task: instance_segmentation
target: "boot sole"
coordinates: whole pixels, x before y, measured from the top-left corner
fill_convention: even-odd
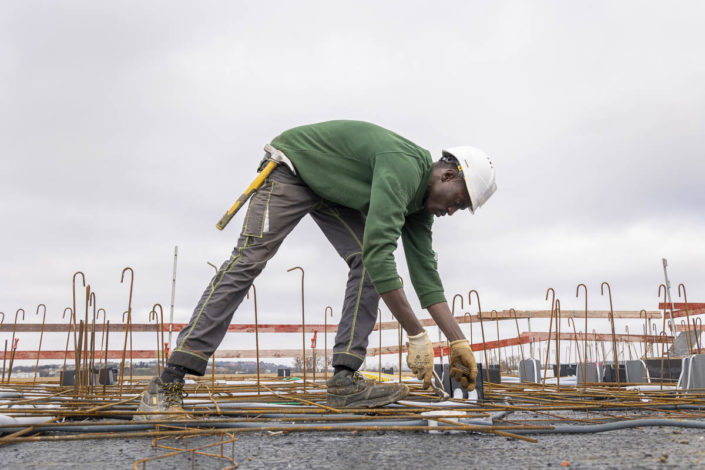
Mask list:
[[[333,404],[328,403],[328,406],[335,408],[374,408],[384,406],[393,403],[406,397],[409,391],[408,387],[405,385],[393,394],[386,396],[363,400],[355,401],[342,406],[336,406]]]
[[[171,412],[172,413],[164,412],[160,412],[162,413],[134,415],[133,417],[133,421],[141,421],[145,422],[156,421],[181,421],[190,420],[194,418],[185,412],[181,413]]]

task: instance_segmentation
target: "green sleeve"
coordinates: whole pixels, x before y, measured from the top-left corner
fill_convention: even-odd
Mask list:
[[[387,153],[377,155],[374,161],[374,166],[369,205],[363,238],[363,263],[377,292],[381,294],[403,287],[397,271],[394,256],[398,241],[405,223],[408,205],[413,198],[421,183],[422,173],[414,159],[399,153]]]
[[[436,255],[432,248],[432,232],[433,216],[424,211],[408,215],[402,233],[402,240],[411,280],[422,307],[426,308],[431,305],[446,301],[443,286],[437,270]]]

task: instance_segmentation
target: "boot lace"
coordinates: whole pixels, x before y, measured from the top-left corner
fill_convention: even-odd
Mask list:
[[[181,407],[183,406],[183,399],[186,395],[183,390],[184,384],[175,382],[173,383],[169,383],[163,384],[163,388],[166,408],[175,405]]]
[[[353,375],[353,381],[356,382],[361,382],[365,384],[374,384],[376,381],[374,379],[370,379],[366,377],[362,374],[357,371],[355,371]]]

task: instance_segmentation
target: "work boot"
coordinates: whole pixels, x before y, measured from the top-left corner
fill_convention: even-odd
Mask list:
[[[360,374],[356,372],[352,374],[339,373],[327,381],[327,405],[333,408],[367,408],[380,407],[395,402],[404,398],[408,395],[409,389],[405,384],[393,384],[379,383],[373,380],[367,380]]]
[[[172,382],[163,383],[159,377],[153,377],[150,381],[146,390],[142,394],[139,406],[137,412],[161,412],[164,414],[138,414],[134,415],[133,419],[138,421],[161,420],[175,420],[189,418],[183,409],[184,383],[183,379]]]

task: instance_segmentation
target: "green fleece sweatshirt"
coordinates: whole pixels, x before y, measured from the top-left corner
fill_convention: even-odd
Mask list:
[[[286,154],[293,164],[300,178],[317,194],[323,198],[362,212],[366,217],[362,247],[363,263],[377,292],[381,294],[401,287],[401,282],[397,272],[394,257],[398,238],[402,240],[412,283],[423,308],[446,300],[432,246],[432,230],[433,216],[423,210],[423,200],[431,175],[433,163],[429,152],[397,134],[371,123],[339,120],[303,126],[288,130],[275,138],[271,144]]]

